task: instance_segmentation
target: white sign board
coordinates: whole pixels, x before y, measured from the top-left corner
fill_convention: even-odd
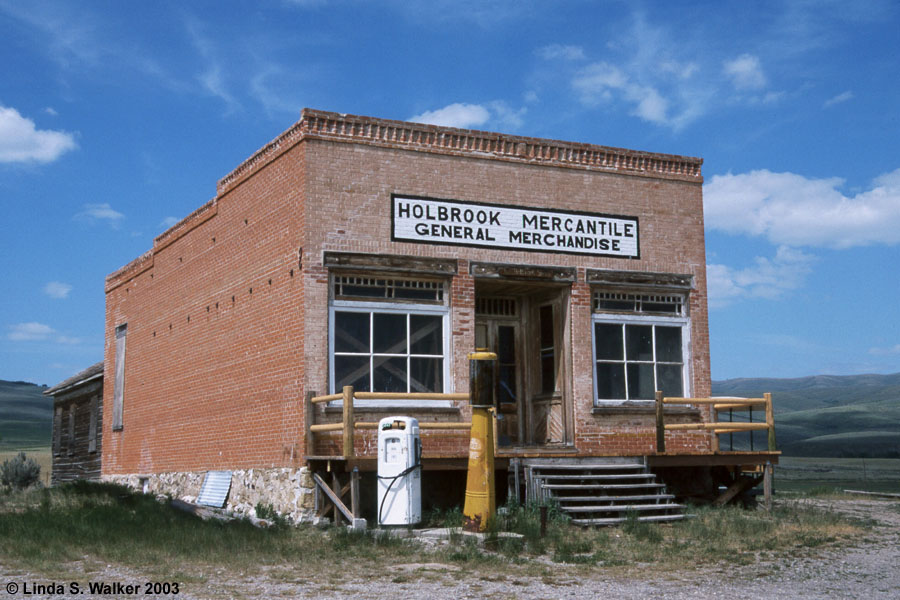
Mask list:
[[[568,253],[629,258],[640,258],[638,218],[634,217],[554,210],[392,195],[392,240],[425,243],[476,246],[531,251]]]

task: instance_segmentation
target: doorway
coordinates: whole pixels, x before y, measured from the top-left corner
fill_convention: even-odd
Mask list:
[[[492,281],[476,283],[475,347],[497,353],[498,357],[496,391],[498,446],[532,446],[564,444],[571,441],[568,429],[571,419],[567,418],[567,366],[563,353],[568,287],[543,286],[526,283]]]

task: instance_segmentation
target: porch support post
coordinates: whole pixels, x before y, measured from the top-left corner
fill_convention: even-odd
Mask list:
[[[766,423],[768,426],[768,450],[773,453],[776,449],[776,441],[774,423],[774,413],[772,403],[772,397],[771,393],[764,393],[765,402],[765,407]]]
[[[343,405],[342,409],[343,423],[343,455],[345,459],[354,458],[355,454],[354,447],[354,438],[355,430],[353,401],[354,391],[353,386],[343,386]]]

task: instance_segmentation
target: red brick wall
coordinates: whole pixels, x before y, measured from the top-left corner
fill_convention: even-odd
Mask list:
[[[303,181],[302,150],[300,146],[215,201],[213,216],[196,215],[156,240],[149,268],[129,280],[136,267],[108,279],[105,372],[115,373],[114,327],[127,322],[123,431],[111,431],[114,376],[105,377],[103,435],[103,470],[105,474],[203,470],[208,469],[300,465],[303,385],[303,287],[298,258],[303,233],[302,198]]]
[[[325,250],[455,258],[460,266],[451,286],[451,376],[445,391],[467,391],[467,354],[474,346],[474,280],[469,274],[470,261],[578,266],[570,307],[572,381],[576,448],[586,454],[642,454],[652,451],[655,435],[653,415],[596,415],[591,412],[593,391],[590,346],[590,289],[584,282],[586,268],[693,274],[696,289],[691,293],[692,394],[709,395],[709,368],[701,178],[638,176],[606,171],[477,158],[461,153],[418,152],[390,146],[309,139],[293,145],[300,135],[294,127],[290,143],[273,144],[220,183],[220,196],[157,240],[151,253],[108,278],[105,372],[115,373],[115,326],[128,323],[123,431],[110,431],[114,377],[104,378],[103,472],[112,474],[299,465],[302,458],[303,398],[306,390],[327,391],[328,274],[322,263]],[[633,216],[640,218],[640,260],[390,242],[390,197],[393,193]],[[463,450],[459,436],[436,434],[425,440],[426,454]],[[670,448],[705,447],[708,436],[673,435]],[[322,451],[335,446],[336,436],[322,436]],[[466,421],[470,413],[465,405],[459,414],[443,418]]]

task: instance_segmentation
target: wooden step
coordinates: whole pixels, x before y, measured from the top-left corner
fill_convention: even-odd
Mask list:
[[[572,519],[570,523],[587,526],[594,525],[615,525],[623,523],[627,521],[627,517],[613,517],[609,518],[587,519]],[[685,519],[685,515],[681,514],[673,515],[647,515],[637,517],[637,520],[643,522],[668,522],[681,520]]]
[[[651,473],[606,474],[595,474],[561,475],[541,473],[539,477],[546,480],[552,479],[557,480],[607,480],[630,479],[654,479],[655,475]]]
[[[666,486],[660,483],[648,483],[618,484],[586,484],[582,485],[572,484],[542,484],[542,489],[562,490],[615,489],[663,488]]]
[[[600,464],[571,464],[549,465],[535,465],[531,467],[534,471],[540,472],[558,470],[624,470],[645,469],[645,465],[637,463],[632,464],[626,463],[619,464],[613,463],[608,464],[602,463]]]
[[[647,494],[645,495],[609,496],[569,496],[555,497],[557,501],[561,503],[566,502],[574,502],[578,501],[585,502],[622,502],[656,500],[673,500],[676,496],[669,494]]]
[[[597,505],[575,506],[561,506],[559,509],[565,512],[626,512],[631,510],[640,511],[648,511],[670,509],[681,509],[685,506],[681,504],[669,503],[671,504],[633,504],[611,505],[601,506]]]

